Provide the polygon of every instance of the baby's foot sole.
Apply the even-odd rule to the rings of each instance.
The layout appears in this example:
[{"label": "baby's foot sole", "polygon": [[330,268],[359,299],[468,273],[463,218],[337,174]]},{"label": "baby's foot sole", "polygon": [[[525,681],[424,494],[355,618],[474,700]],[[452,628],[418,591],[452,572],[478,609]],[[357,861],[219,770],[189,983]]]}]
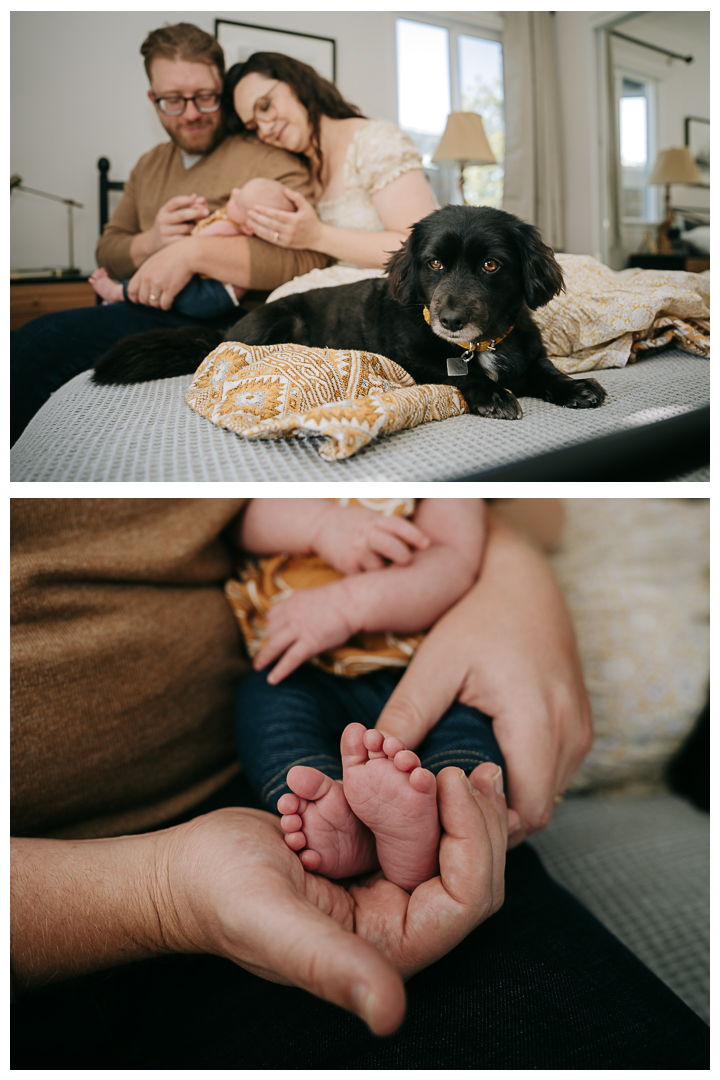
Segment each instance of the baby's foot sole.
[{"label": "baby's foot sole", "polygon": [[295,766],[288,774],[287,781],[292,793],[281,796],[278,802],[278,811],[282,814],[281,823],[287,846],[298,854],[306,870],[316,871],[332,879],[351,877],[377,868],[374,837],[368,828],[358,819],[349,806],[343,790],[343,785],[311,767]]},{"label": "baby's foot sole", "polygon": [[435,775],[421,767],[419,758],[396,737],[385,738],[377,729],[366,729],[360,724],[351,724],[345,729],[341,741],[344,792],[350,806],[375,836],[378,860],[387,879],[408,891],[437,874],[440,831],[437,803]]}]

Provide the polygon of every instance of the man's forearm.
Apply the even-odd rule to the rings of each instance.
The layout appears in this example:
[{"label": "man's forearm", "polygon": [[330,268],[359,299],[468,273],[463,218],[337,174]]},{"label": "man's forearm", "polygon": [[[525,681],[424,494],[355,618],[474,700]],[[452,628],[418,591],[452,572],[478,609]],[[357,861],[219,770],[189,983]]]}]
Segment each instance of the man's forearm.
[{"label": "man's forearm", "polygon": [[175,950],[168,938],[167,918],[159,913],[167,908],[157,867],[163,863],[157,854],[171,830],[156,833],[107,839],[75,841],[40,839],[13,839],[11,843],[11,962],[14,985],[17,992],[99,969]]},{"label": "man's forearm", "polygon": [[153,230],[149,230],[135,235],[130,243],[129,252],[134,265],[137,268],[159,248],[155,243],[153,237]]}]

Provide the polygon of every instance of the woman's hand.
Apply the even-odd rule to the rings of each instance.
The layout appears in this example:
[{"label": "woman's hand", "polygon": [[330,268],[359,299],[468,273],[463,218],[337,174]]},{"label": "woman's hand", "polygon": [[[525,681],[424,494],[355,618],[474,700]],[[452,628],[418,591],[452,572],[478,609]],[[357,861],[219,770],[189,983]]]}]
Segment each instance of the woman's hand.
[{"label": "woman's hand", "polygon": [[444,956],[502,904],[507,821],[504,799],[494,788],[495,765],[485,764],[472,773],[476,789],[472,791],[458,769],[446,768],[438,776],[439,812],[444,831],[439,848],[440,875],[418,887],[411,896],[378,874],[347,889],[320,876],[305,872],[297,856],[286,847],[277,817],[260,811],[239,808],[217,811],[162,834],[157,856],[158,908],[171,952],[213,952],[268,980],[301,987],[360,1016],[375,1034],[388,1035],[399,1027],[406,1007],[402,980]]},{"label": "woman's hand", "polygon": [[296,207],[295,212],[260,206],[249,210],[247,216],[248,222],[257,237],[285,248],[305,250],[320,250],[318,246],[321,242],[323,226],[313,207],[303,195],[289,188],[283,188],[283,193]]},{"label": "woman's hand", "polygon": [[592,744],[590,712],[573,630],[565,605],[546,561],[536,550],[491,513],[487,551],[478,584],[437,623],[419,647],[407,671],[375,725],[385,733],[399,736],[409,748],[416,747],[456,698],[493,718],[493,729],[507,766],[511,847],[548,825],[557,793],[562,793]]}]

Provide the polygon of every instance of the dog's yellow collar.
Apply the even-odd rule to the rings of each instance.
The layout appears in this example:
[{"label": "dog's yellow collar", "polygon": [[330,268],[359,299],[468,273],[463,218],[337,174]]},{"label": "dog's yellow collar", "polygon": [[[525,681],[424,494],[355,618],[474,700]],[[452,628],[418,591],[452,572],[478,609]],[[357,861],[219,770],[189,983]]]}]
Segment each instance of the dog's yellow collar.
[{"label": "dog's yellow collar", "polygon": [[[463,349],[473,352],[477,350],[482,352],[490,349],[494,349],[496,345],[507,337],[514,328],[513,324],[505,334],[498,338],[487,341],[482,341],[475,343],[453,342]],[[430,317],[429,310],[426,305],[423,309],[424,318],[427,324],[430,325]]]}]

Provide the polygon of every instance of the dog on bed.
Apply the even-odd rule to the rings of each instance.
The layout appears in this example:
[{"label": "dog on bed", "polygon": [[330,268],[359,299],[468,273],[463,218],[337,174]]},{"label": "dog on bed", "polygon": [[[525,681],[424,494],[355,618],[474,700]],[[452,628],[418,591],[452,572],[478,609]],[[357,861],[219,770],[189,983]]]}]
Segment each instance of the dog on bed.
[{"label": "dog on bed", "polygon": [[210,351],[223,341],[234,340],[248,345],[293,344],[380,353],[396,362],[418,382],[457,385],[472,413],[511,420],[523,416],[516,395],[535,397],[569,408],[593,408],[602,404],[607,393],[595,379],[573,380],[550,363],[530,311],[546,304],[564,288],[561,269],[536,228],[507,213],[489,207],[451,206],[436,211],[415,224],[403,246],[387,260],[387,278],[370,278],[355,283],[294,294],[253,310],[227,331],[194,328],[151,331],[123,339],[98,361],[93,379],[98,383],[128,383],[193,373]]}]

